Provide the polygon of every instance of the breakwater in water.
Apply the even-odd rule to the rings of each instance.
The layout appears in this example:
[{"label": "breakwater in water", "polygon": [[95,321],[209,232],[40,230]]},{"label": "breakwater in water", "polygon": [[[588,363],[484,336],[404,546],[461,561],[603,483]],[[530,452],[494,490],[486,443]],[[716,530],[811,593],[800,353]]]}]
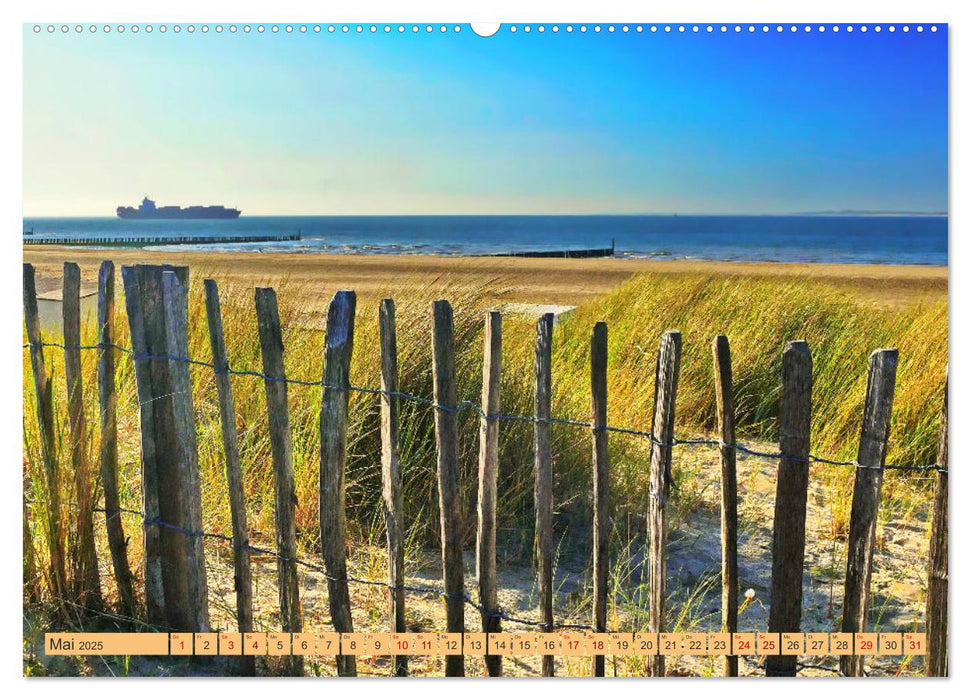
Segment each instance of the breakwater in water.
[{"label": "breakwater in water", "polygon": [[73,236],[60,234],[42,235],[25,233],[23,239],[24,245],[84,245],[117,246],[166,245],[178,245],[208,243],[228,244],[233,243],[284,242],[301,240],[301,234],[242,235],[212,236],[201,237],[197,235],[145,235],[123,236]]}]

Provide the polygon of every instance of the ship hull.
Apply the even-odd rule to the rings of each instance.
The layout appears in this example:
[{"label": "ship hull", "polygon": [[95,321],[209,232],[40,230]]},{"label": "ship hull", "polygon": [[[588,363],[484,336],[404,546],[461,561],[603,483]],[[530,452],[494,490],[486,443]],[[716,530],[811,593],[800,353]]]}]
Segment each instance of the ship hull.
[{"label": "ship hull", "polygon": [[180,213],[158,212],[149,213],[145,212],[140,212],[136,210],[126,211],[119,209],[116,216],[123,219],[138,220],[208,220],[217,219],[221,220],[232,219],[238,219],[240,215],[240,210],[227,210],[216,212],[184,212]]}]

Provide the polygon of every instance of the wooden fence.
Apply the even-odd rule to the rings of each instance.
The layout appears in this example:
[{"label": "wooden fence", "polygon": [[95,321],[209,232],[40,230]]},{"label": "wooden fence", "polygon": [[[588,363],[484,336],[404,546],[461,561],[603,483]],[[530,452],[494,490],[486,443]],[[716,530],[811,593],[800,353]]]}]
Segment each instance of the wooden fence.
[{"label": "wooden fence", "polygon": [[[947,419],[946,384],[938,463],[924,467],[894,467],[885,463],[897,363],[897,350],[877,350],[871,355],[858,454],[854,462],[832,462],[809,454],[813,358],[805,341],[790,341],[783,353],[779,453],[758,453],[736,443],[731,354],[728,337],[718,335],[712,345],[719,434],[717,440],[676,440],[674,430],[682,341],[678,330],[663,333],[657,357],[653,422],[649,434],[607,426],[607,325],[597,322],[591,335],[591,422],[554,419],[550,412],[553,316],[545,313],[536,324],[534,415],[526,418],[534,427],[536,541],[540,620],[533,623],[540,631],[553,631],[553,467],[550,427],[557,422],[586,426],[591,430],[593,487],[593,597],[590,630],[607,631],[610,512],[608,431],[635,433],[651,440],[648,528],[648,632],[665,632],[667,515],[674,444],[707,444],[719,447],[721,475],[722,629],[734,633],[738,623],[738,535],[736,453],[742,451],[778,460],[768,632],[800,631],[809,465],[814,461],[855,465],[841,632],[866,632],[882,474],[888,468],[933,471],[936,479],[929,554],[926,619],[928,676],[947,676]],[[330,303],[327,320],[320,417],[320,536],[332,624],[337,632],[352,632],[354,624],[347,582],[375,583],[390,590],[389,631],[406,632],[401,470],[398,451],[399,401],[415,398],[434,406],[446,632],[466,631],[465,605],[471,604],[481,613],[481,630],[498,633],[508,616],[497,604],[496,519],[499,423],[501,414],[502,316],[496,312],[486,314],[481,407],[457,397],[452,307],[441,300],[432,305],[434,401],[400,393],[394,301],[386,299],[380,305],[381,389],[361,389],[350,384],[356,300],[353,292],[339,291]],[[253,630],[252,551],[264,551],[249,542],[233,396],[217,286],[213,280],[204,280],[212,363],[188,358],[188,267],[138,265],[121,268],[140,410],[144,555],[144,593],[148,622],[166,630],[208,631],[210,626],[198,459],[189,363],[204,365],[215,371],[231,517],[238,631]],[[24,304],[44,475],[52,502],[46,528],[52,535],[48,577],[56,600],[81,600],[90,610],[103,608],[91,520],[82,518],[70,573],[62,548],[58,479],[51,381],[44,360],[44,347],[64,348],[75,490],[81,497],[94,491],[94,473],[83,465],[84,407],[81,403],[80,350],[97,349],[101,433],[100,466],[109,549],[123,613],[134,617],[137,606],[118,497],[115,359],[122,349],[114,343],[114,266],[105,261],[99,273],[98,345],[81,346],[78,307],[80,271],[74,263],[64,264],[64,344],[42,342],[32,265],[24,264]],[[299,633],[303,628],[297,573],[294,478],[282,336],[275,291],[257,288],[255,297],[272,453],[281,630]],[[381,471],[388,549],[388,579],[382,582],[365,582],[348,576],[344,485],[349,393],[357,389],[379,395],[381,410]],[[458,409],[471,404],[480,414],[476,558],[478,604],[465,591],[459,498]],[[796,675],[797,656],[767,656],[766,675]],[[845,655],[839,662],[843,675],[863,675],[863,657]],[[445,675],[465,675],[464,657],[446,656]],[[337,656],[338,674],[356,675],[356,658]],[[648,657],[647,674],[664,675],[664,656]],[[485,657],[487,674],[502,675],[502,657]],[[726,656],[722,669],[725,676],[738,675],[738,657]],[[407,657],[397,656],[392,666],[396,675],[408,674]],[[593,656],[591,675],[604,676],[604,656]],[[254,674],[253,657],[242,658],[239,673]],[[293,656],[286,671],[302,674],[302,657]],[[554,675],[554,657],[543,657],[542,675]]]}]

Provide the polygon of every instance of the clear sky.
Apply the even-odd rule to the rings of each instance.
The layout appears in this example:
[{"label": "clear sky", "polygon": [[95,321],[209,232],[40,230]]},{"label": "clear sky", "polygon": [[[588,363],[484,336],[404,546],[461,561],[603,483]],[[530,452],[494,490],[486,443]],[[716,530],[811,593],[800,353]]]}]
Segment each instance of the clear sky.
[{"label": "clear sky", "polygon": [[780,213],[839,209],[943,211],[947,209],[947,27],[922,32],[733,33],[522,33],[477,37],[464,25],[461,32],[330,34],[185,33],[35,33],[24,29],[24,214],[28,216],[113,216],[115,206],[138,202],[146,193],[162,204],[225,204],[251,214],[664,213]]}]

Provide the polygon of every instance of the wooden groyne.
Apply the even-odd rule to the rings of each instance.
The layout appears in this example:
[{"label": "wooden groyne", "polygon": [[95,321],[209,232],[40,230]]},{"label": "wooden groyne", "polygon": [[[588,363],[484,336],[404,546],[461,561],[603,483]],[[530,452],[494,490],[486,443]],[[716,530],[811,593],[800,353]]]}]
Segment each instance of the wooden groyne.
[{"label": "wooden groyne", "polygon": [[602,248],[567,250],[537,251],[527,251],[503,253],[495,254],[494,257],[516,257],[539,258],[594,258],[613,257],[615,252],[615,242],[612,240],[610,248]]},{"label": "wooden groyne", "polygon": [[105,236],[59,235],[40,235],[24,232],[23,245],[83,245],[116,246],[197,244],[201,243],[210,244],[272,242],[301,241],[302,233],[249,236],[225,236],[205,237],[186,235],[165,236],[151,235],[127,236],[123,237]]}]

